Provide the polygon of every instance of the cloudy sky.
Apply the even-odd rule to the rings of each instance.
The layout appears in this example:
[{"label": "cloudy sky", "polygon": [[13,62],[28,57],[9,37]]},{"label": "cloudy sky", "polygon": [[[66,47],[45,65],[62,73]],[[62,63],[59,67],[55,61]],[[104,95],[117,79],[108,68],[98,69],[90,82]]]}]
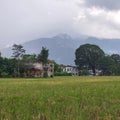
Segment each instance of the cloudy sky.
[{"label": "cloudy sky", "polygon": [[72,36],[80,35],[81,34],[91,36],[106,38],[120,38],[120,0],[0,0],[0,49],[4,47],[8,47],[8,46],[13,44],[14,43],[20,43],[34,39],[35,39],[48,36],[52,36],[61,33],[66,33],[71,35]]}]

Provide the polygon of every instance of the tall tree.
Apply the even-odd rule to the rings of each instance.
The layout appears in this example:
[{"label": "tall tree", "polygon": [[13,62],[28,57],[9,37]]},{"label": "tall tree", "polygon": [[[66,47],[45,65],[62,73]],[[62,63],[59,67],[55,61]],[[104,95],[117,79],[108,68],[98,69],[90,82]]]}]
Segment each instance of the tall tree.
[{"label": "tall tree", "polygon": [[20,73],[20,71],[19,73],[20,65],[20,60],[24,54],[25,52],[25,50],[24,50],[22,45],[20,45],[14,44],[12,49],[13,51],[13,56],[11,57],[13,57],[17,60],[18,64],[17,66],[18,78]]},{"label": "tall tree", "polygon": [[49,75],[47,73],[48,69],[47,64],[48,62],[49,50],[44,47],[42,47],[42,49],[39,55],[38,56],[38,61],[43,63],[44,71],[44,77],[47,77]]},{"label": "tall tree", "polygon": [[113,54],[111,55],[112,59],[114,59],[116,63],[120,64],[120,55],[118,54]]},{"label": "tall tree", "polygon": [[116,75],[120,75],[120,55],[118,54],[112,54],[111,57],[115,62],[116,64],[117,71]]},{"label": "tall tree", "polygon": [[111,56],[106,56],[102,57],[99,61],[99,69],[102,70],[102,74],[105,75],[113,75],[117,74],[118,70],[117,69],[117,65],[114,59],[113,60]]},{"label": "tall tree", "polygon": [[96,75],[96,71],[95,71],[97,67],[98,61],[99,59],[105,55],[104,52],[99,46],[91,44],[86,44],[82,45],[78,48],[76,49],[75,54],[76,60],[75,58],[75,63],[80,69],[84,67],[86,67],[90,69],[92,69],[92,70],[94,74],[95,75]]},{"label": "tall tree", "polygon": [[39,55],[38,56],[38,61],[43,62],[41,63],[46,64],[48,62],[49,50],[44,47],[42,47],[42,49]]}]

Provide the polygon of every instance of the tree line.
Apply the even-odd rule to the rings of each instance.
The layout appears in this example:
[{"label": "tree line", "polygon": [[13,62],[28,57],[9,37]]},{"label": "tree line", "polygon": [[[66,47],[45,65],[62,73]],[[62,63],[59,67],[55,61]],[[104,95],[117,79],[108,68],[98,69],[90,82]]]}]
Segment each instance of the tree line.
[{"label": "tree line", "polygon": [[93,74],[96,75],[96,70],[100,70],[101,71],[101,75],[120,75],[120,56],[119,54],[115,54],[109,55],[105,54],[103,50],[98,46],[93,44],[83,44],[85,45],[81,45],[80,47],[76,49],[75,54],[75,63],[79,70],[84,71],[92,70]]},{"label": "tree line", "polygon": [[[41,62],[45,65],[49,62],[55,63],[54,64],[54,71],[55,75],[61,76],[64,75],[68,75],[67,73],[63,73],[63,72],[60,68],[64,66],[65,65],[60,65],[55,62],[56,61],[50,60],[48,58],[49,54],[49,50],[44,47],[42,47],[42,49],[38,55],[34,54],[28,54],[24,53],[26,52],[22,45],[20,45],[14,44],[12,47],[12,52],[13,50],[12,57],[10,58],[3,58],[0,52],[0,77],[31,77],[29,71],[29,63],[37,62]],[[98,46],[93,44],[85,44],[83,45],[82,45],[78,48],[75,51],[75,62],[76,66],[79,70],[80,71],[80,75],[85,74],[83,75],[88,75],[88,70],[92,70],[93,74],[96,75],[96,70],[100,70],[101,71],[101,75],[120,75],[120,56],[119,54],[115,54],[109,55],[105,54],[103,50]],[[45,69],[46,71],[46,68]]]},{"label": "tree line", "polygon": [[46,64],[49,63],[49,62],[54,64],[54,75],[57,76],[66,76],[71,75],[67,73],[62,71],[61,68],[64,65],[58,64],[53,60],[50,60],[48,59],[49,55],[49,50],[47,48],[43,47],[42,48],[42,49],[39,54],[35,55],[37,54],[26,54],[26,51],[22,45],[20,45],[14,44],[12,47],[12,54],[11,58],[6,58],[2,57],[1,52],[0,55],[0,77],[32,77],[29,70],[30,66],[31,63],[40,62],[42,62],[44,67],[44,71],[45,71],[44,77],[47,77],[47,68]]},{"label": "tree line", "polygon": [[11,58],[6,58],[2,57],[1,52],[0,55],[0,77],[24,77],[28,76],[26,77],[31,77],[29,71],[29,63],[37,62],[41,62],[45,65],[44,66],[49,62],[48,58],[49,54],[49,50],[44,47],[42,47],[42,49],[38,55],[34,54],[25,54],[26,51],[25,50],[22,45],[19,45],[15,44],[12,46],[12,50],[13,52]]}]

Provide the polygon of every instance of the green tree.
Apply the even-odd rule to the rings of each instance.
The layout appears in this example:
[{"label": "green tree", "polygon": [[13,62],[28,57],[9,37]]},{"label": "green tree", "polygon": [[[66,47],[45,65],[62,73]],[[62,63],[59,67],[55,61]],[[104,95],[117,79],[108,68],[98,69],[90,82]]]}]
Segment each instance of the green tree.
[{"label": "green tree", "polygon": [[111,58],[115,60],[116,63],[120,64],[120,55],[118,54],[113,54],[112,53]]},{"label": "green tree", "polygon": [[47,69],[48,58],[49,54],[49,50],[44,47],[42,47],[42,49],[40,53],[37,58],[40,63],[41,61],[44,67],[44,77],[45,77],[49,76],[47,74],[48,67]]},{"label": "green tree", "polygon": [[115,69],[117,69],[116,74],[116,75],[120,75],[120,55],[118,54],[113,54],[112,53],[111,58],[115,61],[116,65],[117,68]]},{"label": "green tree", "polygon": [[22,61],[29,63],[27,62],[35,62],[36,60],[37,59],[35,54],[30,55],[32,54],[24,54],[22,58]]},{"label": "green tree", "polygon": [[43,63],[44,64],[48,63],[49,50],[44,47],[42,47],[42,49],[40,53],[39,55],[38,53],[38,61]]},{"label": "green tree", "polygon": [[12,59],[4,58],[3,62],[4,61],[3,63],[4,67],[4,71],[2,71],[8,74],[8,77],[15,77],[15,72],[17,69],[17,60],[16,59]]},{"label": "green tree", "polygon": [[98,64],[98,60],[105,55],[104,52],[99,46],[90,44],[86,44],[82,45],[78,48],[76,49],[75,54],[76,59],[75,57],[75,63],[80,69],[83,68],[92,69],[92,70],[95,76],[96,74],[96,69]]},{"label": "green tree", "polygon": [[0,57],[0,77],[2,77],[3,65],[3,59],[4,58]]},{"label": "green tree", "polygon": [[113,75],[117,74],[117,65],[114,60],[114,58],[113,60],[111,56],[105,56],[103,57],[99,60],[99,69],[102,70],[102,74],[105,75]]},{"label": "green tree", "polygon": [[18,62],[17,66],[18,78],[20,73],[20,71],[19,73],[20,65],[20,60],[24,54],[25,52],[25,50],[24,50],[22,45],[20,45],[14,44],[12,49],[13,51],[13,56],[11,57],[14,57],[17,61]]},{"label": "green tree", "polygon": [[17,60],[13,59],[3,58],[1,56],[0,61],[0,77],[14,77],[14,73],[16,70]]}]

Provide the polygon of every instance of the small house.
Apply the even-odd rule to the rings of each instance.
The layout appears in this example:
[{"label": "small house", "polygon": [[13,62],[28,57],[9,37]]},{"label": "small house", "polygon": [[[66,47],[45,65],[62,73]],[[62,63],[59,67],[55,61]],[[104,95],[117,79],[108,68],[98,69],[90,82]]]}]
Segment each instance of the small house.
[{"label": "small house", "polygon": [[76,66],[63,66],[62,69],[63,72],[71,73],[73,75],[77,75],[78,76],[79,75],[79,71]]}]

